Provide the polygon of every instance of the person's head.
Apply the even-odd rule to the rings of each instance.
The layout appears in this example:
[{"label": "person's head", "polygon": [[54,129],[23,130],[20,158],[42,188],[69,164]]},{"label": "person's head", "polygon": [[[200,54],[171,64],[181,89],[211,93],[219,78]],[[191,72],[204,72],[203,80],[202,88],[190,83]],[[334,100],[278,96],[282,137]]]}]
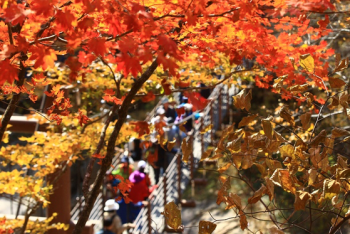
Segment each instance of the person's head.
[{"label": "person's head", "polygon": [[167,98],[163,98],[162,100],[162,104],[165,110],[168,108],[169,104],[169,99]]},{"label": "person's head", "polygon": [[161,108],[158,108],[157,113],[158,116],[163,117],[165,114],[165,109],[163,107],[159,107]]},{"label": "person's head", "polygon": [[107,212],[114,212],[118,210],[119,208],[119,204],[114,200],[116,199],[110,199],[105,202],[104,211]]},{"label": "person's head", "polygon": [[137,170],[135,171],[130,175],[129,179],[131,183],[135,184],[140,182],[144,180],[146,176],[145,175],[145,174]]},{"label": "person's head", "polygon": [[143,160],[142,160],[138,162],[138,169],[140,172],[144,172],[146,166],[146,162]]},{"label": "person's head", "polygon": [[127,168],[128,166],[129,160],[127,156],[123,156],[120,162],[121,162],[122,166],[122,168]]}]

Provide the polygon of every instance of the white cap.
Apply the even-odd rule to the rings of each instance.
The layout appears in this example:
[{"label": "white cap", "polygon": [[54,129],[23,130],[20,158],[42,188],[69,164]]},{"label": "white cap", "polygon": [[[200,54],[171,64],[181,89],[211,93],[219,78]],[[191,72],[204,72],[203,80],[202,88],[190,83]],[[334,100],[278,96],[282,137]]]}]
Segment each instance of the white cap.
[{"label": "white cap", "polygon": [[163,109],[162,107],[158,109],[157,112],[158,115],[162,115],[166,113],[165,112],[164,107]]},{"label": "white cap", "polygon": [[193,105],[188,103],[186,103],[185,105],[184,103],[184,108],[187,110],[192,110]]},{"label": "white cap", "polygon": [[110,199],[106,201],[105,204],[104,211],[110,211],[117,210],[119,209],[119,205],[114,199]]},{"label": "white cap", "polygon": [[142,160],[138,162],[138,168],[145,168],[146,166],[146,162],[143,160]]}]

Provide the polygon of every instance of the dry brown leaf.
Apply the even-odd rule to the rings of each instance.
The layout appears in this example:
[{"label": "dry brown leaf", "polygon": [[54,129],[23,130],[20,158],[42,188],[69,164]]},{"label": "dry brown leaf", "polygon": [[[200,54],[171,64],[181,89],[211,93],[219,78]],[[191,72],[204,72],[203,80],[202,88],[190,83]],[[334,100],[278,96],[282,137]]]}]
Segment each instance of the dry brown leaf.
[{"label": "dry brown leaf", "polygon": [[176,143],[176,139],[172,140],[174,141],[168,141],[167,147],[168,151],[171,151],[175,145]]},{"label": "dry brown leaf", "polygon": [[201,156],[200,162],[201,161],[202,161],[209,157],[212,153],[213,149],[209,149],[205,151]]},{"label": "dry brown leaf", "polygon": [[281,76],[275,79],[274,81],[273,88],[278,92],[280,92],[282,88],[283,84],[283,81],[289,76],[287,75],[283,75],[285,76]]},{"label": "dry brown leaf", "polygon": [[237,194],[229,193],[229,194],[226,198],[226,202],[227,206],[226,209],[229,209],[236,208],[240,210],[242,209],[241,199]]},{"label": "dry brown leaf", "polygon": [[343,70],[347,68],[348,68],[349,64],[349,58],[344,58],[346,59],[341,60],[340,64],[338,60],[338,63],[336,63],[336,68],[334,72],[338,72]]},{"label": "dry brown leaf", "polygon": [[306,204],[312,196],[307,192],[301,191],[297,191],[295,195],[295,199],[294,206],[295,211],[300,210],[304,210]]},{"label": "dry brown leaf", "polygon": [[284,106],[280,109],[279,113],[280,117],[281,117],[285,120],[290,123],[293,128],[295,124],[294,120],[294,118],[290,113],[288,107],[289,106]]},{"label": "dry brown leaf", "polygon": [[272,201],[274,197],[274,185],[273,181],[269,178],[264,179],[266,180],[266,186],[267,190],[266,192],[268,195],[270,199],[270,201]]},{"label": "dry brown leaf", "polygon": [[270,178],[274,184],[281,187],[288,192],[295,194],[296,190],[296,189],[290,175],[289,171],[286,169],[276,169],[273,174]]},{"label": "dry brown leaf", "polygon": [[330,179],[325,179],[323,183],[323,190],[322,197],[326,199],[331,199],[335,196],[340,192],[340,183],[334,180]]},{"label": "dry brown leaf", "polygon": [[242,91],[237,94],[238,95],[233,96],[234,100],[234,104],[236,108],[241,109],[246,109],[248,111],[250,110],[251,104],[252,94],[250,89],[243,89]]},{"label": "dry brown leaf", "polygon": [[343,79],[329,77],[329,82],[332,89],[336,88],[340,88],[344,86],[346,84],[345,81],[341,80]]},{"label": "dry brown leaf", "polygon": [[280,230],[276,227],[272,227],[269,229],[270,233],[271,234],[283,234],[285,233],[281,230]]},{"label": "dry brown leaf", "polygon": [[252,115],[245,117],[243,117],[243,118],[240,122],[238,126],[239,128],[243,126],[245,126],[251,123],[258,115],[259,114],[254,114],[256,115]]},{"label": "dry brown leaf", "polygon": [[253,164],[252,157],[251,155],[244,155],[244,157],[242,159],[242,163],[241,165],[242,169],[247,169],[251,167],[252,167]]},{"label": "dry brown leaf", "polygon": [[184,138],[182,142],[181,148],[182,150],[183,158],[183,162],[187,163],[191,154],[193,150],[193,146],[191,141],[190,139],[188,143],[186,140],[186,138]]},{"label": "dry brown leaf", "polygon": [[309,169],[308,173],[309,175],[308,181],[308,185],[311,186],[315,184],[317,177],[317,170],[313,169]]},{"label": "dry brown leaf", "polygon": [[297,95],[297,94],[305,92],[307,89],[308,91],[308,84],[303,84],[305,85],[295,85],[291,87],[290,86],[287,90],[291,91],[293,93],[291,94]]},{"label": "dry brown leaf", "polygon": [[270,116],[271,117],[262,120],[262,124],[265,135],[271,140],[272,140],[273,136],[273,131],[272,122],[271,124],[272,117]]},{"label": "dry brown leaf", "polygon": [[337,128],[338,127],[334,128],[333,127],[331,134],[332,132],[332,137],[334,138],[346,136],[350,135],[350,132],[343,129]]},{"label": "dry brown leaf", "polygon": [[317,147],[322,141],[323,143],[327,135],[327,132],[324,130],[322,130],[317,136],[312,139],[309,145],[312,147]]},{"label": "dry brown leaf", "polygon": [[220,174],[227,170],[232,164],[230,163],[226,163],[224,166],[219,168],[218,171]]},{"label": "dry brown leaf", "polygon": [[266,194],[267,193],[267,189],[265,185],[262,184],[260,188],[258,190],[254,192],[253,196],[248,199],[248,203],[250,204],[254,204],[260,200],[262,196]]},{"label": "dry brown leaf", "polygon": [[180,210],[174,202],[170,202],[164,206],[164,212],[160,213],[165,217],[166,224],[173,229],[179,229],[181,226],[181,212]]},{"label": "dry brown leaf", "polygon": [[242,210],[239,211],[240,219],[240,226],[242,230],[245,230],[247,228],[248,224],[246,216]]},{"label": "dry brown leaf", "polygon": [[241,155],[232,155],[232,159],[234,164],[237,169],[241,169],[240,168],[242,164],[242,162],[243,156]]},{"label": "dry brown leaf", "polygon": [[209,221],[202,221],[202,219],[199,223],[199,230],[198,234],[211,234],[215,229],[217,225]]},{"label": "dry brown leaf", "polygon": [[308,113],[303,114],[299,117],[302,124],[303,129],[306,130],[309,128],[310,124],[311,117],[311,113],[310,112],[306,112]]},{"label": "dry brown leaf", "polygon": [[237,153],[241,151],[241,143],[243,134],[240,134],[234,141],[230,142],[227,144],[227,148],[229,149],[232,154],[235,153]]},{"label": "dry brown leaf", "polygon": [[340,104],[339,99],[337,96],[333,96],[331,99],[331,103],[327,106],[330,110],[336,109],[335,108]]}]

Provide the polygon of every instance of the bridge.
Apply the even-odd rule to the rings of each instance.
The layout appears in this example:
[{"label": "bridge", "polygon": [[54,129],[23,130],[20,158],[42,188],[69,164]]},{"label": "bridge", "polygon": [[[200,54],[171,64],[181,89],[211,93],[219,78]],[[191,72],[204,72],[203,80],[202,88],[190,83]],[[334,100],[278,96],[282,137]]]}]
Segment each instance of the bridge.
[{"label": "bridge", "polygon": [[[234,87],[229,88],[227,85],[221,84],[214,89],[209,98],[210,101],[206,107],[201,111],[202,115],[197,122],[193,121],[194,125],[194,131],[186,137],[187,142],[191,144],[193,151],[190,156],[188,164],[182,163],[182,153],[177,153],[158,182],[158,187],[150,195],[148,199],[148,205],[144,206],[134,222],[135,228],[131,230],[131,233],[149,234],[156,233],[161,233],[166,230],[169,232],[174,232],[173,230],[169,230],[166,226],[163,215],[160,213],[164,211],[164,205],[172,201],[181,206],[195,205],[195,204],[182,201],[182,195],[187,186],[191,185],[193,190],[197,183],[203,183],[203,179],[196,179],[194,173],[200,165],[200,160],[203,154],[209,146],[215,144],[215,136],[216,132],[221,130],[222,126],[222,121],[225,116],[229,116],[229,123],[232,123],[232,115],[230,107],[232,103],[232,95],[236,94],[238,90]],[[103,208],[105,200],[103,190],[101,187],[101,191],[96,201],[93,209],[90,215],[89,219],[99,226],[102,220]],[[78,219],[80,211],[84,205],[84,199],[82,196],[71,212],[71,218],[73,221]],[[116,167],[119,163],[122,155],[120,151],[113,160],[112,165]],[[145,120],[148,121],[153,117],[156,110],[160,106],[161,100]],[[204,129],[211,129],[203,134]],[[202,161],[204,167],[207,161]]]}]

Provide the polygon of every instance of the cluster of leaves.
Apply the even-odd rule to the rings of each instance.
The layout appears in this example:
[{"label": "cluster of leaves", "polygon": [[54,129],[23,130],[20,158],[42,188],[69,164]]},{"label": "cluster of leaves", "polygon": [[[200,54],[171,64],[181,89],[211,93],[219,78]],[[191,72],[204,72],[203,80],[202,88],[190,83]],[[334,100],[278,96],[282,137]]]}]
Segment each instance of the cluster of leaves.
[{"label": "cluster of leaves", "polygon": [[[93,1],[79,0],[68,1],[56,0],[44,0],[8,1],[0,0],[0,49],[0,69],[1,101],[10,100],[0,125],[0,138],[6,143],[5,132],[20,97],[27,96],[34,102],[45,95],[52,99],[52,104],[38,118],[58,123],[59,127],[51,125],[46,134],[36,133],[31,138],[20,138],[29,144],[24,146],[9,145],[1,148],[1,156],[5,164],[11,164],[34,171],[34,175],[24,175],[22,171],[1,172],[0,178],[5,184],[0,193],[16,193],[33,198],[39,203],[46,204],[51,187],[43,184],[41,178],[70,164],[86,151],[95,159],[101,159],[101,173],[107,170],[115,153],[115,146],[127,141],[136,134],[146,140],[154,129],[159,133],[158,139],[163,145],[169,140],[170,146],[175,144],[169,139],[165,139],[162,124],[151,126],[144,122],[125,124],[126,113],[134,101],[150,102],[158,95],[168,95],[176,91],[189,91],[196,89],[199,82],[212,87],[231,78],[242,77],[255,80],[259,87],[272,87],[286,99],[297,96],[300,102],[308,101],[312,105],[316,99],[310,94],[299,95],[309,86],[301,86],[306,82],[311,86],[325,88],[324,83],[327,79],[328,67],[324,62],[332,52],[324,42],[313,45],[308,45],[305,36],[317,40],[331,31],[327,27],[329,17],[318,19],[316,25],[311,25],[308,12],[322,12],[335,9],[329,0],[311,1],[191,0],[172,0],[168,1],[158,0],[141,1],[133,0],[97,0]],[[220,141],[219,149],[232,149],[234,153],[248,155],[247,149],[259,156],[264,141],[271,144],[270,155],[276,154],[285,137],[269,129],[273,123],[270,117],[263,121],[264,132],[250,135],[245,129],[235,133],[233,128],[226,132],[226,138]],[[249,111],[251,91],[242,91],[235,99],[237,108]],[[250,168],[257,156],[246,157],[236,156],[237,168]],[[338,95],[327,96],[327,102],[331,97],[335,108],[338,102],[347,110],[347,93],[343,92]],[[295,129],[296,125],[287,107],[280,107],[280,117],[288,122]],[[86,195],[87,213],[94,203],[94,193],[102,184],[95,183],[91,193]],[[19,178],[24,176],[29,182],[25,185],[16,179],[24,187],[12,186],[8,180],[9,175]],[[201,103],[191,92],[187,94],[196,109],[202,109],[206,103]],[[337,72],[345,68],[348,60],[337,60]],[[69,96],[68,88],[79,94],[75,103]],[[77,227],[84,225],[88,216],[81,215]],[[244,66],[243,60],[249,61],[256,66]],[[47,85],[52,86],[46,93],[40,89]],[[336,79],[330,86],[343,86]],[[223,202],[231,194],[223,191]],[[258,148],[247,147],[256,140]],[[217,150],[216,158],[225,153]],[[240,214],[245,211],[236,205]],[[84,179],[89,182],[89,171]],[[98,113],[98,117],[86,117]],[[63,54],[66,58],[58,63]],[[247,226],[242,218],[242,227]],[[305,152],[312,154],[306,146]],[[100,104],[103,99],[108,105]],[[272,84],[274,77],[280,77]],[[221,81],[216,79],[221,74]],[[306,122],[307,114],[302,122]],[[32,76],[29,82],[27,76]],[[317,146],[313,145],[316,153]]]}]

